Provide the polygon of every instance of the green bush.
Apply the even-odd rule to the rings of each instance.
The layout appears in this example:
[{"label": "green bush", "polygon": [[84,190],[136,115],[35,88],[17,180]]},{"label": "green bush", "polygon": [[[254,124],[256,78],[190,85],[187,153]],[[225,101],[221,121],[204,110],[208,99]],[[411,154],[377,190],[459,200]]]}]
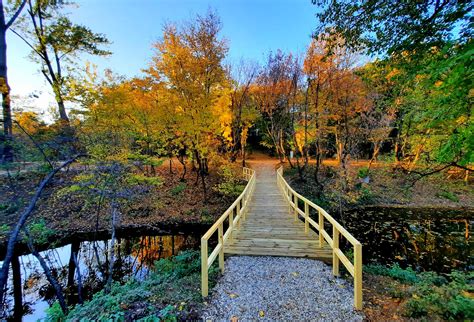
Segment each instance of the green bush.
[{"label": "green bush", "polygon": [[412,318],[432,317],[437,316],[442,319],[453,320],[474,319],[474,299],[472,298],[474,291],[474,273],[457,272],[455,271],[445,276],[440,275],[434,272],[428,272],[416,273],[411,268],[405,269],[401,269],[397,264],[389,268],[381,265],[369,265],[364,268],[364,272],[376,275],[388,276],[403,283],[412,285],[406,293],[398,289],[390,289],[390,293],[396,297],[409,297],[404,305],[405,315]]},{"label": "green bush", "polygon": [[440,197],[450,200],[454,202],[459,202],[459,197],[455,194],[449,191],[442,191],[438,193],[437,196]]},{"label": "green bush", "polygon": [[[141,316],[133,318],[139,321],[170,321],[194,319],[198,317],[188,316],[187,306],[194,307],[202,305],[202,298],[200,292],[200,273],[201,267],[199,251],[185,251],[173,257],[157,261],[151,274],[143,281],[131,279],[124,284],[114,283],[108,294],[103,291],[96,293],[91,300],[81,305],[77,305],[68,315],[65,319],[77,321],[124,321],[129,309],[132,313],[135,305],[146,308],[141,312]],[[209,272],[210,287],[214,286],[219,270],[213,266]],[[48,310],[48,321],[58,321],[58,313],[54,305]]]},{"label": "green bush", "polygon": [[181,182],[174,187],[170,190],[171,194],[175,196],[179,195],[187,188],[186,184],[187,183]]},{"label": "green bush", "polygon": [[228,165],[224,165],[219,168],[219,173],[222,178],[222,182],[218,184],[215,188],[215,190],[223,195],[231,197],[238,197],[242,193],[245,188],[245,184],[242,183],[241,176],[236,174],[236,171]]},{"label": "green bush", "polygon": [[374,195],[370,188],[364,185],[360,189],[360,193],[358,197],[357,202],[361,204],[368,204],[373,202],[374,200]]},{"label": "green bush", "polygon": [[7,224],[4,224],[0,225],[0,236],[4,236],[8,234],[10,232],[10,228]]},{"label": "green bush", "polygon": [[34,242],[38,244],[46,244],[51,237],[55,234],[55,231],[47,226],[45,221],[44,219],[40,219],[34,221],[27,225],[28,230],[31,237]]},{"label": "green bush", "polygon": [[369,168],[367,167],[363,167],[358,170],[358,178],[366,178],[369,174]]},{"label": "green bush", "polygon": [[415,271],[411,268],[404,269],[400,268],[398,264],[395,264],[390,267],[388,267],[378,264],[372,264],[364,267],[364,271],[370,274],[376,275],[387,276],[404,283],[413,284],[417,283],[420,280],[418,276]]}]

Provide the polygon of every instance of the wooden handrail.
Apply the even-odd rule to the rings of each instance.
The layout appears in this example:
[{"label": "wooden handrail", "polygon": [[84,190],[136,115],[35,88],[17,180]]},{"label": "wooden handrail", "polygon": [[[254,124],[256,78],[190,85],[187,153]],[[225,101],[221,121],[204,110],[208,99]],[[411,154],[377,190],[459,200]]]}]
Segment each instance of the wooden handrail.
[{"label": "wooden handrail", "polygon": [[[293,214],[296,221],[300,215],[304,218],[305,224],[305,233],[307,233],[309,225],[313,227],[318,231],[319,237],[319,246],[322,247],[325,239],[331,247],[333,251],[333,275],[339,276],[339,263],[342,262],[354,279],[354,307],[358,310],[362,310],[362,244],[356,239],[330,215],[322,208],[295,191],[286,181],[283,177],[283,166],[277,170],[277,183],[288,203],[289,208],[289,212]],[[353,245],[354,263],[351,262],[339,248],[339,240],[341,235]],[[325,219],[332,224],[333,229],[332,238],[324,228],[324,221]],[[318,212],[318,222],[309,217],[309,206]],[[304,211],[298,207],[299,201],[304,202]]]},{"label": "wooden handrail", "polygon": [[[217,257],[219,258],[219,267],[222,273],[224,272],[224,245],[227,240],[232,238],[232,233],[236,227],[240,226],[241,221],[245,219],[251,197],[254,191],[256,182],[256,175],[254,170],[244,167],[243,170],[243,177],[248,181],[246,187],[236,200],[232,204],[201,238],[201,289],[203,298],[208,296],[208,273],[209,269]],[[218,232],[218,244],[209,256],[208,252],[208,239],[213,236],[216,231]],[[228,218],[229,220],[229,226],[224,234],[224,221]],[[234,209],[235,211],[235,219],[234,216]]]}]

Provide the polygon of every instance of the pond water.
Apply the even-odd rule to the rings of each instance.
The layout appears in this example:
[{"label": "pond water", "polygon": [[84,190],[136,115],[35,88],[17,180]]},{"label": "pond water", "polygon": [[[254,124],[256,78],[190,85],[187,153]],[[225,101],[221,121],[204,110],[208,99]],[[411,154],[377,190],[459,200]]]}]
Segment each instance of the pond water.
[{"label": "pond water", "polygon": [[443,273],[447,273],[454,269],[461,270],[474,270],[474,242],[471,231],[474,224],[474,211],[443,209],[392,207],[365,207],[345,213],[340,220],[344,227],[356,237],[363,245],[363,257],[364,263],[375,262],[385,264],[391,264],[396,263],[405,268],[409,266],[418,271],[431,270]]},{"label": "pond water", "polygon": [[[77,254],[76,259],[78,264],[83,286],[82,297],[87,300],[96,292],[103,288],[109,265],[110,248],[111,244],[110,240],[84,240],[56,248],[40,252],[41,256],[45,259],[53,273],[65,290],[65,295],[69,304],[77,303],[78,298],[77,287],[77,272],[75,268],[74,259],[71,254]],[[177,254],[180,250],[193,249],[199,249],[200,233],[196,235],[166,235],[130,237],[117,239],[114,248],[115,263],[112,277],[116,281],[122,281],[127,278],[132,277],[143,279],[148,275],[155,261],[164,258]],[[45,311],[55,300],[55,294],[53,289],[49,284],[38,261],[32,254],[18,257],[19,267],[17,276],[21,275],[22,295],[22,313],[15,313],[15,306],[19,307],[21,303],[15,303],[13,292],[13,277],[9,282],[9,292],[7,296],[7,311],[0,315],[6,317],[10,320],[35,321],[45,317]],[[10,278],[14,275],[11,271]]]}]

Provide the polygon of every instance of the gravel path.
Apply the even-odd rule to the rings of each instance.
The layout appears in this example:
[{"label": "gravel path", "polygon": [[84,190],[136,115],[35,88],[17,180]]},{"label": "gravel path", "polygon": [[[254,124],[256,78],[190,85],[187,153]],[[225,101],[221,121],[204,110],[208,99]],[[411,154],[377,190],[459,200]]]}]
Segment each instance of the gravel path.
[{"label": "gravel path", "polygon": [[282,321],[326,320],[337,321],[361,321],[363,316],[353,310],[353,291],[352,284],[342,279],[334,278],[330,267],[321,262],[315,260],[284,257],[259,257],[237,256],[226,259],[225,268],[225,274],[221,277],[208,302],[208,306],[202,317],[204,321],[238,320],[243,321],[253,320]]}]

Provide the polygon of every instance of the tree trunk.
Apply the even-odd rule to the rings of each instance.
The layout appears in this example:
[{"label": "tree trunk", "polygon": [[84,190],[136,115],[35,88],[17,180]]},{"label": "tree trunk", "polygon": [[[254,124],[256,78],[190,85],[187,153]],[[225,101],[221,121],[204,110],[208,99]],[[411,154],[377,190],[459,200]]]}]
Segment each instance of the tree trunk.
[{"label": "tree trunk", "polygon": [[32,240],[29,234],[25,228],[25,232],[27,236],[27,240],[28,246],[33,256],[35,256],[40,264],[45,274],[48,281],[54,289],[59,303],[64,314],[68,314],[68,309],[62,290],[61,286],[58,282],[54,277],[50,269],[44,259],[35,248]]},{"label": "tree trunk", "polygon": [[118,206],[116,203],[116,201],[112,201],[111,205],[112,211],[112,228],[111,243],[109,251],[109,258],[110,258],[108,270],[108,275],[105,290],[106,293],[109,293],[111,289],[113,277],[113,270],[115,258],[115,252],[116,228],[116,223],[118,215]]},{"label": "tree trunk", "polygon": [[3,134],[2,138],[3,148],[1,159],[2,162],[13,162],[12,135],[12,122],[11,109],[10,90],[7,73],[7,54],[6,33],[7,29],[5,23],[4,11],[2,2],[0,0],[0,87],[2,94],[3,125]]},{"label": "tree trunk", "polygon": [[14,319],[18,321],[22,320],[23,313],[22,290],[22,284],[20,264],[18,256],[14,256],[12,260],[13,282],[14,304]]},{"label": "tree trunk", "polygon": [[78,253],[80,244],[80,243],[76,241],[71,243],[71,252],[68,266],[68,270],[67,287],[71,289],[74,285],[75,274],[76,268],[76,264],[74,258],[76,256],[74,255]]},{"label": "tree trunk", "polygon": [[78,300],[79,304],[83,304],[82,290],[83,288],[82,277],[79,264],[77,258],[77,254],[76,252],[73,256],[73,259],[76,267],[77,277]]},{"label": "tree trunk", "polygon": [[60,93],[56,93],[56,95],[55,95],[58,106],[58,113],[59,111],[60,120],[64,122],[67,125],[69,125],[69,119],[66,112],[64,101],[61,94]]}]

